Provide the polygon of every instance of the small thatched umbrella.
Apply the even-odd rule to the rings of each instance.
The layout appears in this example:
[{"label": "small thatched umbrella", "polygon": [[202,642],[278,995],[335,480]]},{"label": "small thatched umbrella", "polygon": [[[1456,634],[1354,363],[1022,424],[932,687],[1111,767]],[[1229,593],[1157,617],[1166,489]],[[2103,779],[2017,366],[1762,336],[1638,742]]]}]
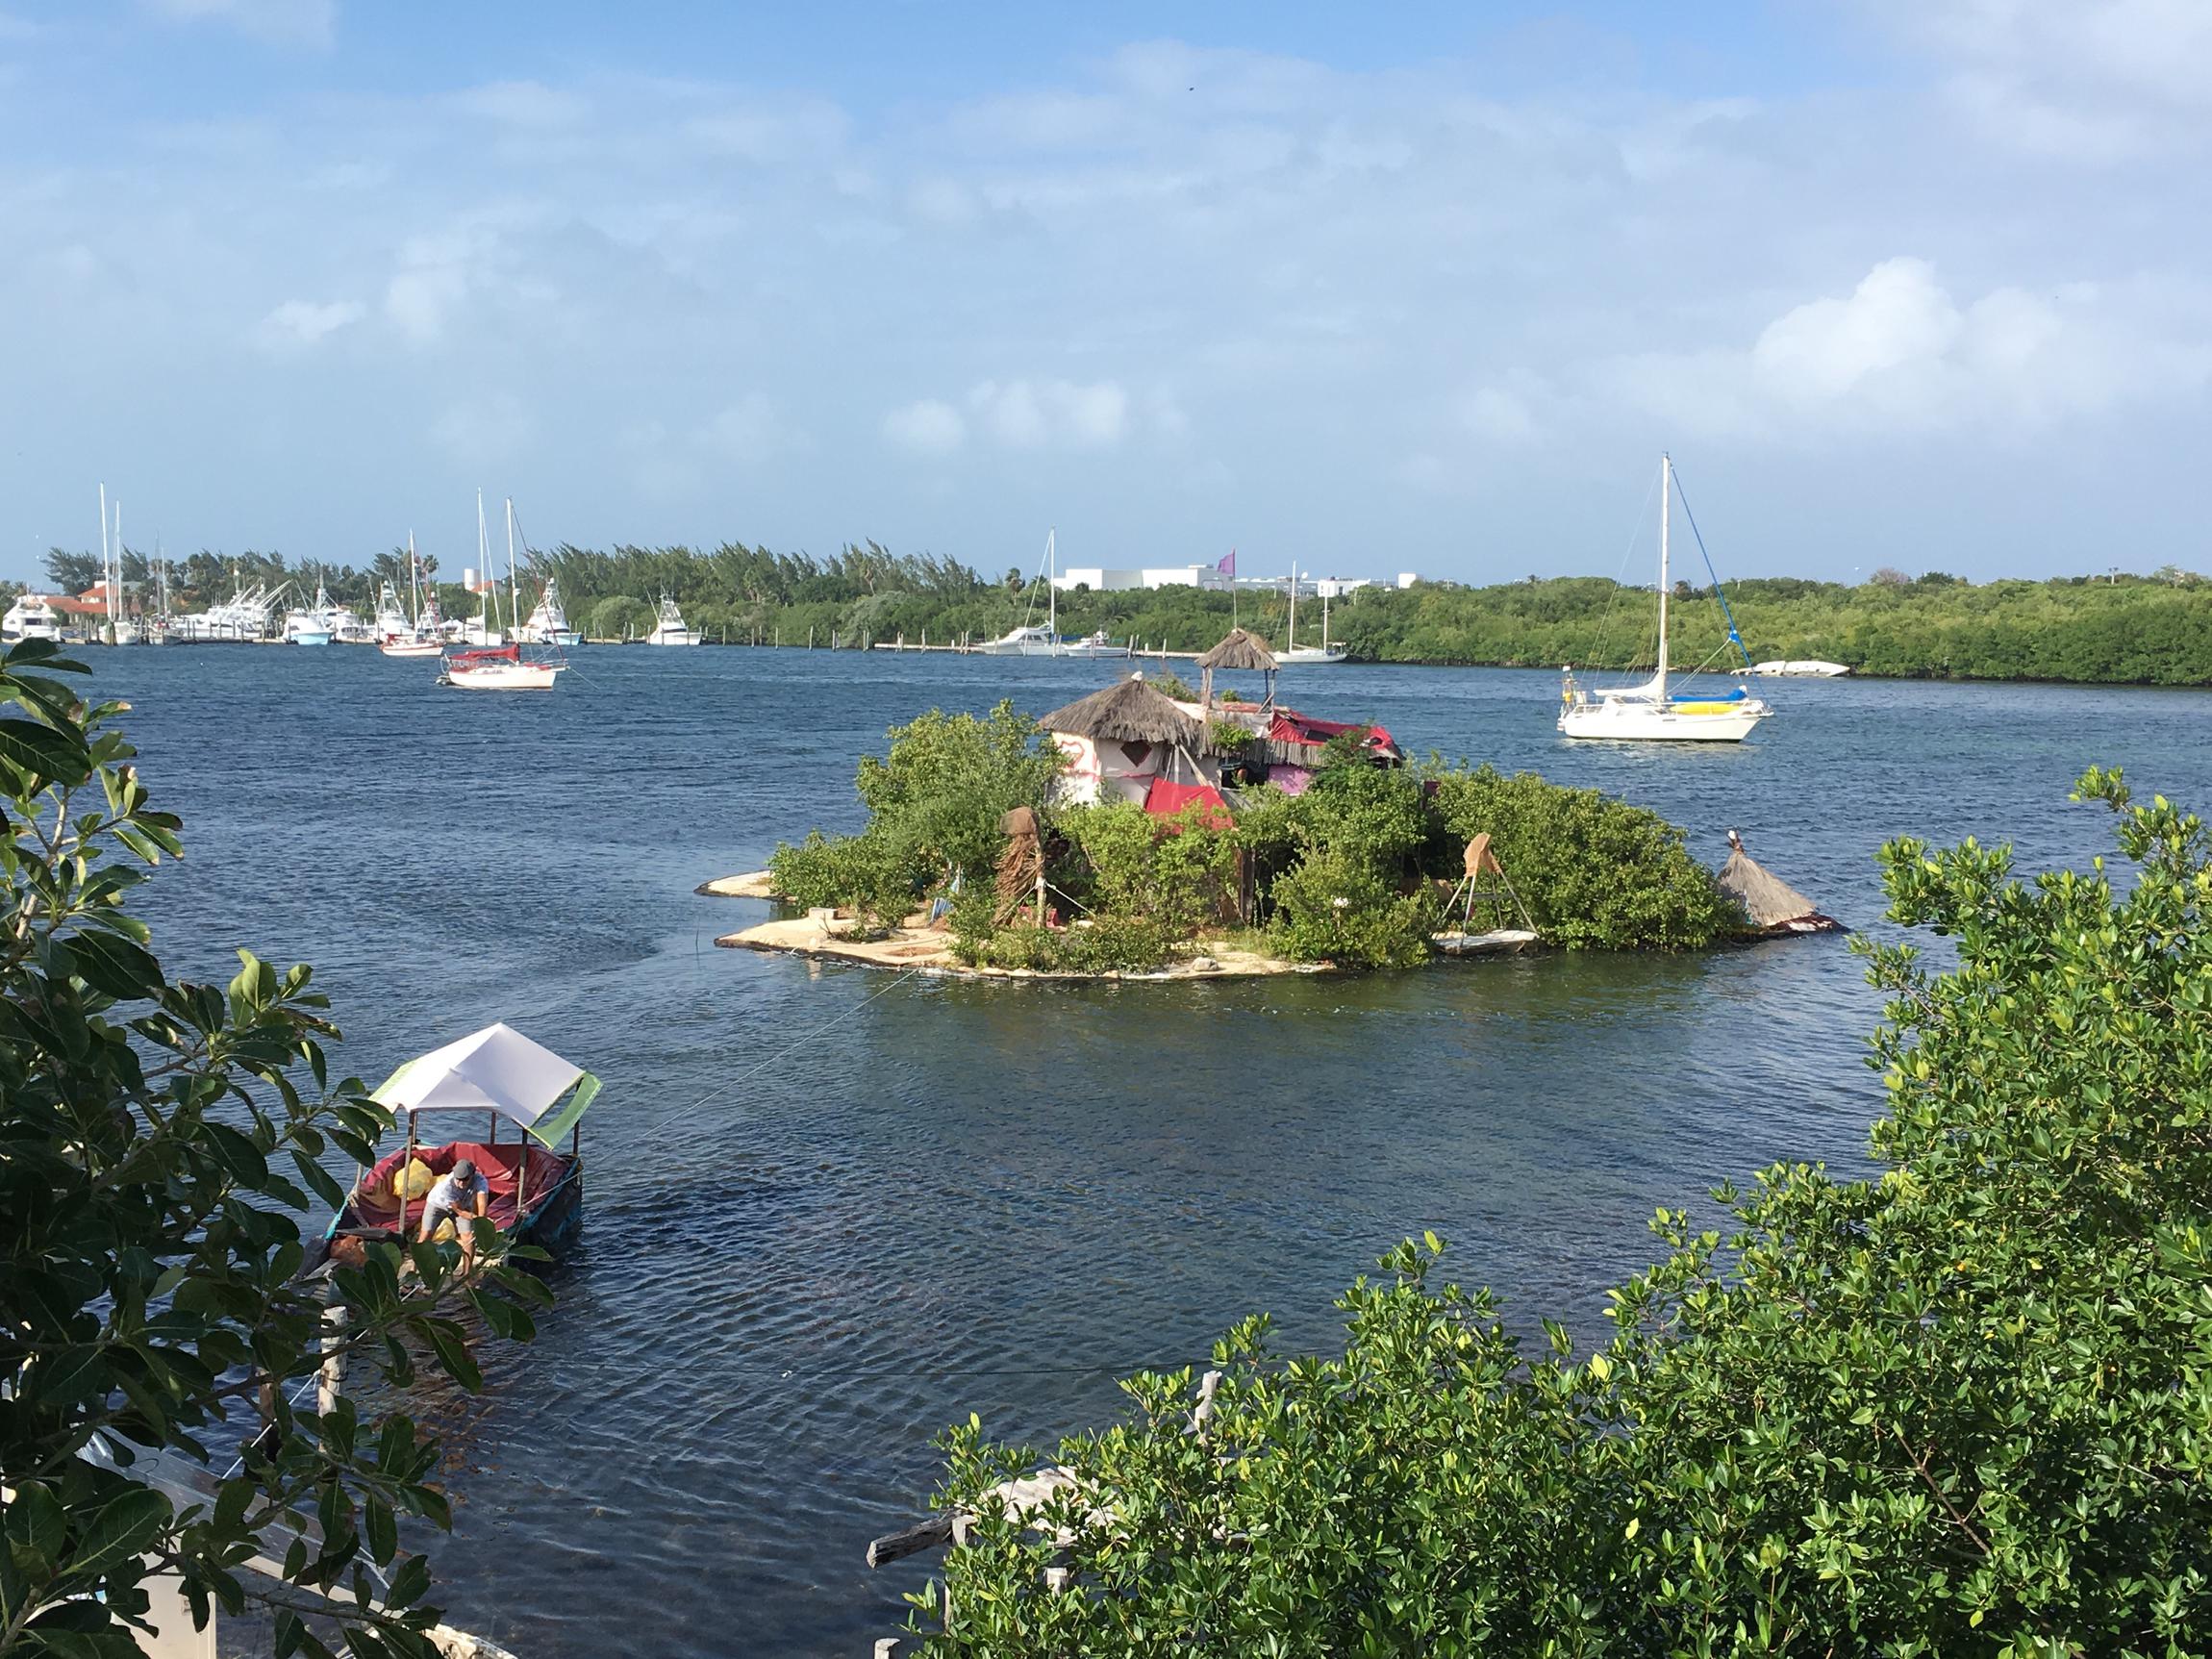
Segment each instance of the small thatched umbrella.
[{"label": "small thatched umbrella", "polygon": [[1832,931],[1839,925],[1819,912],[1815,902],[1765,869],[1748,856],[1736,830],[1727,832],[1731,851],[1716,881],[1722,892],[1740,904],[1754,926],[1761,930]]},{"label": "small thatched umbrella", "polygon": [[1196,660],[1201,672],[1201,705],[1207,719],[1211,718],[1213,674],[1216,668],[1262,672],[1268,676],[1266,701],[1272,703],[1273,676],[1278,666],[1277,661],[1262,639],[1237,626],[1214,647]]}]

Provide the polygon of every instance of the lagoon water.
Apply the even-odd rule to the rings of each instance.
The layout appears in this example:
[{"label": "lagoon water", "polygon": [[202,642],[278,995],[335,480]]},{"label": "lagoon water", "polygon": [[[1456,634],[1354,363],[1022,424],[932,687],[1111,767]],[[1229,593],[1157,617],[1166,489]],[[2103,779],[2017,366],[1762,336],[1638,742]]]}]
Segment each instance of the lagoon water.
[{"label": "lagoon water", "polygon": [[[314,965],[347,1036],[340,1062],[373,1082],[403,1057],[501,1018],[600,1072],[608,1086],[587,1125],[587,1230],[534,1346],[491,1352],[485,1395],[417,1401],[447,1431],[457,1531],[432,1547],[449,1618],[534,1658],[868,1652],[930,1563],[867,1571],[866,1542],[921,1516],[935,1474],[930,1437],[972,1409],[996,1435],[1038,1443],[1116,1413],[1119,1373],[1195,1361],[1236,1317],[1269,1309],[1289,1349],[1333,1342],[1332,1296],[1395,1240],[1430,1227],[1451,1240],[1454,1276],[1497,1287],[1518,1322],[1548,1313],[1594,1333],[1604,1288],[1649,1258],[1648,1216],[1778,1159],[1857,1160],[1880,1092],[1862,1056],[1880,1006],[1840,941],[1819,938],[1682,959],[1563,957],[1368,978],[1066,988],[940,983],[712,947],[761,907],[695,896],[700,880],[760,866],[778,839],[858,824],[854,761],[919,709],[1051,708],[1109,680],[1114,664],[765,650],[586,649],[552,695],[465,696],[434,686],[434,667],[364,651],[202,647],[93,653],[102,692],[125,697],[155,801],[185,816],[188,860],[154,882],[146,907],[171,971],[227,978],[235,946]],[[1568,743],[1553,732],[1554,678],[1532,672],[1342,666],[1285,671],[1284,699],[1328,716],[1379,719],[1404,743],[1616,791],[1684,824],[1710,864],[1732,824],[1766,865],[1855,925],[1879,917],[1873,850],[1889,835],[2012,840],[2023,868],[2085,865],[2110,844],[2104,813],[2066,804],[2070,780],[2097,761],[2194,806],[2212,802],[2212,701],[2187,691],[1838,682],[1770,682],[1782,714],[1743,747],[1643,749]]]}]

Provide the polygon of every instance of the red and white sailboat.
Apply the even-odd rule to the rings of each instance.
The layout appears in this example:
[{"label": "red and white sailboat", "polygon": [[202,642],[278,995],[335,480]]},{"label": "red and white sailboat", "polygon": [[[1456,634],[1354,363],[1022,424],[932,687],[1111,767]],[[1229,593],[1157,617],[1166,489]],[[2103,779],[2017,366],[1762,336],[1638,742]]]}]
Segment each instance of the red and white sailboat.
[{"label": "red and white sailboat", "polygon": [[[461,650],[446,658],[440,683],[461,689],[483,691],[551,690],[568,664],[557,651],[525,659],[519,641],[513,641],[500,644],[487,644]],[[517,614],[513,499],[507,498],[506,509],[509,558],[510,618]],[[480,495],[479,500],[480,547],[487,545]],[[495,605],[497,583],[494,575],[489,591]],[[486,634],[490,634],[490,617],[488,607]]]}]

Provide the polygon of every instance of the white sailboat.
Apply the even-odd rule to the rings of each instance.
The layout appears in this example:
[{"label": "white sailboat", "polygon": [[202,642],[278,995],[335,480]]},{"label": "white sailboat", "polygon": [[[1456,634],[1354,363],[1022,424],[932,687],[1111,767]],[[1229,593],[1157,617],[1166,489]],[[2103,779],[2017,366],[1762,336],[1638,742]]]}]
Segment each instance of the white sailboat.
[{"label": "white sailboat", "polygon": [[665,593],[661,600],[655,628],[644,637],[643,644],[660,646],[676,646],[696,645],[703,642],[697,631],[687,625],[673,597]]},{"label": "white sailboat", "polygon": [[1321,645],[1300,647],[1295,644],[1295,603],[1299,577],[1294,567],[1290,583],[1290,607],[1286,637],[1286,649],[1273,653],[1278,665],[1330,665],[1344,662],[1347,654],[1342,647],[1331,647],[1328,638],[1328,598],[1323,594],[1323,625]]},{"label": "white sailboat", "polygon": [[1048,530],[1047,545],[1041,568],[1048,598],[1048,621],[1041,626],[1025,623],[992,641],[983,641],[968,647],[970,654],[1008,656],[1093,659],[1128,658],[1133,648],[1125,641],[1114,641],[1101,630],[1078,641],[1062,641],[1057,634],[1056,530]]},{"label": "white sailboat", "polygon": [[1774,711],[1741,685],[1722,697],[1678,700],[1668,692],[1668,611],[1671,590],[1669,539],[1673,480],[1671,458],[1663,454],[1661,482],[1662,517],[1659,543],[1659,621],[1656,672],[1648,681],[1619,689],[1586,689],[1577,682],[1571,666],[1565,668],[1558,729],[1569,738],[1623,741],[1677,741],[1740,742]]},{"label": "white sailboat", "polygon": [[437,624],[435,596],[425,608],[422,596],[421,572],[412,531],[408,542],[413,616],[401,609],[391,583],[385,583],[380,599],[376,640],[381,654],[397,658],[426,658],[440,655],[444,647],[441,633]]}]

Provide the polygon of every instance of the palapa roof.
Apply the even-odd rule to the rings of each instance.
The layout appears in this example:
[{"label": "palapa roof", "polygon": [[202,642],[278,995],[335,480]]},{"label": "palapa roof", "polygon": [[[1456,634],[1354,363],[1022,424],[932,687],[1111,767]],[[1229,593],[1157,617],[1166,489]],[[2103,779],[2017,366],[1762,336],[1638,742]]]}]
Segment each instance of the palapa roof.
[{"label": "palapa roof", "polygon": [[1238,626],[1213,648],[1197,659],[1197,666],[1202,669],[1274,671],[1279,665],[1263,640]]},{"label": "palapa roof", "polygon": [[1733,850],[1718,875],[1718,887],[1741,905],[1754,925],[1765,928],[1815,915],[1818,909],[1813,901],[1763,868],[1739,846]]},{"label": "palapa roof", "polygon": [[1175,744],[1195,750],[1203,735],[1198,721],[1182,711],[1165,692],[1148,683],[1138,673],[1042,716],[1039,723],[1049,731],[1096,740]]}]

